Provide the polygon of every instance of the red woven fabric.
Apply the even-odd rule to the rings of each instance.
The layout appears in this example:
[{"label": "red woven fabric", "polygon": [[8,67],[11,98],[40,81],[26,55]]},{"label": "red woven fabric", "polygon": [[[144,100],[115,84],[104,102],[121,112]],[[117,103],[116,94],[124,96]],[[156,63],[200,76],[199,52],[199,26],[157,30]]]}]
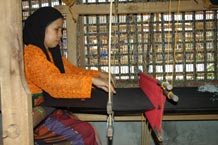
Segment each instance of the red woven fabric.
[{"label": "red woven fabric", "polygon": [[148,111],[145,112],[145,115],[151,126],[154,131],[156,131],[161,134],[162,128],[162,120],[164,108],[164,103],[165,105],[166,98],[163,94],[163,90],[161,88],[158,84],[157,80],[148,75],[144,73],[141,73],[139,74],[140,78],[140,86],[143,91],[148,97],[152,103],[154,105],[155,109]]}]

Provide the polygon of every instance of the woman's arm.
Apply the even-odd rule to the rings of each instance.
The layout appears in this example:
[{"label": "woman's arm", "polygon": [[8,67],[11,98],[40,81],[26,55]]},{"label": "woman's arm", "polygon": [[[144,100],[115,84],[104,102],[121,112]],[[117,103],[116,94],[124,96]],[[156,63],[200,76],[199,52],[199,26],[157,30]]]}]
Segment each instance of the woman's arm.
[{"label": "woman's arm", "polygon": [[[73,65],[64,57],[63,58],[63,62],[65,67],[65,71],[68,73],[76,73],[82,75],[88,75],[93,77],[92,81],[93,85],[97,87],[98,88],[100,88],[107,92],[108,92],[109,86],[108,82],[109,76],[109,74],[108,73],[103,71],[89,70],[83,68],[79,68]],[[115,89],[115,80],[113,76],[112,75],[110,76],[111,80],[111,90],[114,94],[116,92]]]},{"label": "woman's arm", "polygon": [[44,90],[52,96],[56,98],[89,98],[91,93],[92,83],[92,79],[93,77],[89,75],[81,75],[77,73],[70,74],[68,73],[60,73],[60,72],[56,66],[51,62],[47,60],[44,54],[39,48],[32,46],[28,46],[28,48],[25,48],[24,60],[25,62],[25,71],[28,82],[32,83],[43,90]]},{"label": "woman's arm", "polygon": [[81,75],[85,75],[89,76],[98,77],[100,75],[100,71],[94,70],[89,70],[84,68],[80,68],[72,64],[64,57],[62,57],[63,62],[64,64],[65,72],[68,73],[72,73]]}]

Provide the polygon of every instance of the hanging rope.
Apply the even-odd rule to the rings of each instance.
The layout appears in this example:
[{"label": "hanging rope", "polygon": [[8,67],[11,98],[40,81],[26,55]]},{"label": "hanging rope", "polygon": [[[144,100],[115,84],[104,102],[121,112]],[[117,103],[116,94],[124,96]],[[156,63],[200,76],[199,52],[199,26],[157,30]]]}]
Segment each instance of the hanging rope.
[{"label": "hanging rope", "polygon": [[[171,45],[170,44],[171,37],[169,37],[173,35],[170,32],[170,30],[172,26],[172,22],[170,22],[170,17],[168,20],[168,27],[167,42],[168,48],[167,46],[168,56],[167,62],[168,60],[168,64],[170,67],[170,52],[171,48],[170,46],[174,47],[172,48],[173,54],[173,64],[172,68],[173,68],[171,76],[172,76],[172,78],[171,82],[172,86],[173,86],[175,78],[175,63],[177,62],[176,55],[176,51],[178,39],[179,39],[178,34],[178,27],[176,24],[175,29],[175,42],[173,46]],[[172,5],[172,0],[170,0],[169,5],[169,9],[168,14],[169,18],[172,14],[172,9],[171,11]],[[178,0],[177,10],[177,14],[178,16],[180,12],[180,8],[181,2],[182,1]],[[177,19],[176,23],[179,24],[178,22],[180,21],[178,20]],[[167,79],[165,80],[169,82],[169,79]],[[168,73],[167,71],[167,75],[168,77]]]},{"label": "hanging rope", "polygon": [[111,94],[112,94],[110,90],[111,90],[111,86],[110,85],[111,81],[111,77],[110,73],[111,69],[111,33],[112,29],[111,31],[112,27],[112,0],[110,0],[110,9],[109,24],[109,42],[108,46],[109,44],[108,49],[109,49],[108,52],[109,52],[108,55],[108,73],[109,71],[108,75],[109,74],[108,78],[109,78],[108,82],[109,86],[108,101],[108,103],[112,103],[112,101]]},{"label": "hanging rope", "polygon": [[76,0],[62,0],[62,2],[63,2],[68,6],[68,10],[69,10],[72,16],[72,18],[76,24],[77,20],[76,17],[72,10],[73,5],[75,4]]},{"label": "hanging rope", "polygon": [[108,78],[109,78],[108,81],[109,88],[108,97],[107,107],[108,119],[107,124],[108,122],[108,126],[107,137],[110,139],[108,140],[112,140],[113,136],[113,118],[112,103],[112,99],[111,84],[110,86],[111,82],[111,74],[110,76],[111,68],[111,40],[112,18],[112,7],[113,9],[112,5],[112,3],[113,5],[112,0],[110,0],[110,8],[109,23],[109,37],[108,52]]},{"label": "hanging rope", "polygon": [[[147,43],[148,41],[147,45],[147,49],[145,59],[146,68],[145,66],[145,72],[148,72],[149,70],[150,57],[151,49],[152,49],[151,46],[152,48],[151,43],[151,33],[149,33],[147,39]],[[153,19],[152,14],[153,13],[149,13],[148,15],[148,19],[147,20],[149,32],[150,32],[152,23],[151,22],[152,17]]]},{"label": "hanging rope", "polygon": [[[168,19],[168,26],[167,41],[167,50],[168,54],[167,52],[168,59],[167,57],[168,66],[170,63],[170,39],[171,41],[170,37],[171,33],[170,35],[170,27],[171,29],[170,24],[171,26],[170,21],[171,10],[172,4],[171,0],[170,0],[169,4]],[[167,75],[165,76],[168,76],[169,75],[167,70]],[[166,81],[168,81],[170,80],[166,78]]]},{"label": "hanging rope", "polygon": [[[175,41],[173,51],[174,49],[173,53],[174,51],[173,57],[174,55],[173,60],[173,68],[175,68],[175,63],[177,62],[176,53],[177,47],[177,43],[179,38],[178,34],[179,20],[177,19],[176,23],[178,24],[176,25],[175,26]],[[178,0],[177,11],[177,15],[179,15],[180,11],[180,5],[181,1],[179,0]],[[175,78],[175,70],[173,70],[172,74],[173,78],[172,81],[172,85],[173,85]]]},{"label": "hanging rope", "polygon": [[[175,43],[174,48],[177,48],[177,43],[179,39],[178,33],[178,29],[179,27],[177,24],[175,27]],[[178,0],[177,11],[177,15],[179,15],[180,11],[180,5],[181,1],[179,0]],[[176,55],[176,51],[174,51],[174,61],[177,62]],[[176,23],[179,24],[179,19],[177,19]]]},{"label": "hanging rope", "polygon": [[[168,32],[167,36],[168,46],[167,48],[168,52],[168,64],[170,67],[170,51],[172,48],[173,54],[173,64],[172,68],[173,66],[172,75],[171,73],[172,79],[171,81],[172,87],[175,79],[175,63],[177,62],[176,55],[176,51],[178,39],[179,39],[178,34],[178,27],[176,24],[175,29],[175,42],[173,46],[169,44],[171,43],[170,42],[172,38],[169,36],[173,36],[172,35],[170,32],[170,30],[172,26],[172,22],[170,22],[170,18],[168,20]],[[171,11],[172,5],[172,0],[170,0],[169,5],[169,9],[168,16],[170,17],[172,15],[172,9]],[[182,1],[178,0],[177,10],[177,14],[178,16],[180,12],[180,8],[181,2]],[[179,21],[178,19],[176,23],[178,24],[178,20]],[[169,81],[169,79],[165,79],[168,81]],[[168,73],[167,71],[167,75],[168,77]],[[171,46],[174,48],[169,47]]]}]

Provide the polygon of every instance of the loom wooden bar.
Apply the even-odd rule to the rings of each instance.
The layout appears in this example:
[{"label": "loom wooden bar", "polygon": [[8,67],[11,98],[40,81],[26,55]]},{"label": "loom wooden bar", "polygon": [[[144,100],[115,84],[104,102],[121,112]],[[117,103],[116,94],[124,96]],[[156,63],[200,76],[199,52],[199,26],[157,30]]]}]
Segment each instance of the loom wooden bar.
[{"label": "loom wooden bar", "polygon": [[[201,120],[218,120],[218,114],[170,114],[172,115],[167,114],[169,115],[164,115],[163,118],[164,121],[182,121]],[[76,116],[82,120],[87,121],[104,121],[102,122],[106,121],[107,117],[107,115],[91,114],[75,113]],[[131,115],[119,116],[115,116],[114,119],[116,121],[140,121],[145,119],[142,114],[138,114],[136,115]]]},{"label": "loom wooden bar", "polygon": [[[148,13],[165,12],[169,12],[169,2],[140,2],[136,3],[122,3],[118,4],[118,13],[121,14],[129,14]],[[82,14],[109,14],[109,4],[103,4],[99,5],[95,4],[83,5],[77,5],[75,4],[72,8],[73,12],[75,12],[75,15]],[[180,4],[180,11],[192,11],[205,10],[207,9],[202,1],[198,1],[198,3],[192,0],[187,0],[189,1],[181,1]],[[171,1],[171,12],[177,12],[178,10],[178,2],[173,1],[172,3]],[[67,9],[63,10],[68,13],[68,9],[67,6],[57,6],[60,7],[66,7]]]},{"label": "loom wooden bar", "polygon": [[33,137],[32,116],[31,114],[32,110],[31,101],[31,97],[26,94],[25,88],[27,88],[24,79],[23,61],[22,30],[22,19],[21,0],[8,0],[4,1],[0,1],[0,20],[1,18],[0,27],[0,35],[1,33],[0,42],[0,78],[0,87],[1,107],[2,119],[3,145],[18,145],[20,144],[25,145],[33,145]]}]

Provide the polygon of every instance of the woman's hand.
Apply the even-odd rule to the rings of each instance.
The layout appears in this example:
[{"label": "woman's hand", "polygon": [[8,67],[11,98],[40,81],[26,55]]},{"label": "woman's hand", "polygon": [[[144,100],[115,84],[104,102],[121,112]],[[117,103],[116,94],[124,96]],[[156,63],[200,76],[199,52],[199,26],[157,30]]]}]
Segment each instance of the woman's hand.
[{"label": "woman's hand", "polygon": [[112,93],[116,93],[115,89],[112,83],[108,84],[108,79],[104,79],[99,76],[100,77],[93,77],[92,80],[92,84],[98,88],[102,89],[107,92],[109,92],[109,85],[110,85],[110,89],[112,90],[110,90]]},{"label": "woman's hand", "polygon": [[[105,72],[102,71],[99,76],[99,77],[108,81],[109,79],[109,73]],[[110,76],[111,82],[114,88],[116,87],[116,82],[114,77],[110,74]]]}]

